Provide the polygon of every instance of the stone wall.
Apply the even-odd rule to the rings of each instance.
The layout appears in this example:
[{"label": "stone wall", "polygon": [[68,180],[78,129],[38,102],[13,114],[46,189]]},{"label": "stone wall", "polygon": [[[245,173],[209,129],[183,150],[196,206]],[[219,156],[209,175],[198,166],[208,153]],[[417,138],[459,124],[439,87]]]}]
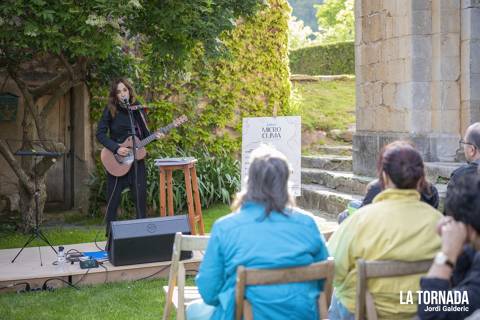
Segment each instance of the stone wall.
[{"label": "stone wall", "polygon": [[477,88],[478,70],[480,66],[479,57],[474,52],[479,49],[477,26],[480,22],[478,16],[478,7],[473,0],[358,0],[355,5],[356,29],[356,65],[357,99],[356,105],[357,121],[357,132],[354,138],[354,151],[353,168],[356,173],[374,175],[376,158],[382,146],[391,141],[401,138],[411,139],[422,152],[426,161],[454,161],[461,133],[469,123],[480,120],[478,97],[474,96],[480,92]]}]

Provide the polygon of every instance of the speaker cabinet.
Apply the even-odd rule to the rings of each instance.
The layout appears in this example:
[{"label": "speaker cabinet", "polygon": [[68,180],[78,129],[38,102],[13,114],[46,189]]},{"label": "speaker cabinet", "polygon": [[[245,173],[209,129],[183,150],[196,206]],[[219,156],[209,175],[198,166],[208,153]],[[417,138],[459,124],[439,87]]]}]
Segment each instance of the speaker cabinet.
[{"label": "speaker cabinet", "polygon": [[[171,261],[174,239],[176,232],[180,232],[184,234],[191,234],[190,228],[187,215],[173,216],[121,221],[113,221],[111,224],[111,230],[108,242],[108,255],[110,263],[115,266],[119,266],[154,262],[165,261]],[[192,257],[192,251],[187,252],[182,252],[181,259],[187,259]]]}]

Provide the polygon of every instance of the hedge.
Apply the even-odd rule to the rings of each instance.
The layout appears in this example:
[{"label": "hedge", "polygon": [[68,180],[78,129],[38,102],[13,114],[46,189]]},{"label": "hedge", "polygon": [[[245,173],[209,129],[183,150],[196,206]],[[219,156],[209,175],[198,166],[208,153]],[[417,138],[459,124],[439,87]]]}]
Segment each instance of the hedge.
[{"label": "hedge", "polygon": [[292,74],[325,75],[350,74],[355,74],[354,43],[350,41],[302,48],[290,52],[290,70]]}]

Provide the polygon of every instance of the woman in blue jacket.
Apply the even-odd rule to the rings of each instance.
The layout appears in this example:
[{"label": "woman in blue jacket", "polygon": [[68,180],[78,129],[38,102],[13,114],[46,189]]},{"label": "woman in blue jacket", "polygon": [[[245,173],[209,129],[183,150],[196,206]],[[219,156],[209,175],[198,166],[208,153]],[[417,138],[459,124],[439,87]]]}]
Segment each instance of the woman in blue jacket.
[{"label": "woman in blue jacket", "polygon": [[[240,264],[248,268],[260,268],[269,269],[302,266],[325,260],[329,256],[324,240],[311,216],[307,213],[293,207],[293,201],[288,191],[289,167],[285,157],[274,149],[263,146],[252,153],[248,177],[247,190],[239,194],[233,206],[234,212],[216,221],[213,227],[210,240],[196,279],[197,286],[205,304],[191,305],[187,310],[187,319],[233,319],[235,310],[235,292],[236,270]],[[318,281],[312,282],[246,287],[246,296],[252,306],[255,319],[303,319],[318,319],[317,299],[324,283]],[[201,312],[207,312],[203,317],[198,317]]]}]

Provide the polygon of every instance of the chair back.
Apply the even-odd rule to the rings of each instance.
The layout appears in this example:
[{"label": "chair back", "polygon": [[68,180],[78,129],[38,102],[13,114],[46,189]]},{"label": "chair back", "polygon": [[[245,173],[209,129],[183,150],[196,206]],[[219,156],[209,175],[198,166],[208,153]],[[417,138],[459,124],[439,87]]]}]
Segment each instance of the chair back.
[{"label": "chair back", "polygon": [[253,319],[253,315],[251,305],[245,298],[245,287],[251,285],[260,285],[281,284],[299,282],[304,282],[325,279],[324,288],[319,297],[318,301],[320,313],[320,319],[328,318],[328,307],[330,303],[332,288],[332,283],[334,272],[334,261],[331,256],[325,261],[316,263],[306,266],[289,268],[275,269],[248,269],[243,266],[237,267],[237,276],[235,297],[236,301],[235,320],[241,320],[243,315],[245,320],[249,320]]},{"label": "chair back", "polygon": [[367,288],[367,280],[374,278],[394,277],[401,276],[418,274],[427,272],[432,264],[432,260],[426,260],[409,262],[405,261],[382,260],[376,261],[366,261],[362,259],[357,259],[357,277],[356,300],[356,305],[355,320],[362,320],[366,318],[370,320],[374,320],[378,319],[376,311],[373,297]]},{"label": "chair back", "polygon": [[178,298],[177,319],[185,319],[185,303],[184,299],[185,293],[185,270],[184,263],[180,261],[181,251],[204,251],[206,249],[210,236],[184,235],[180,232],[176,232],[173,248],[172,260],[170,268],[168,284],[168,291],[166,295],[166,299],[164,311],[162,320],[168,319],[171,311],[173,297],[175,286],[178,286]]}]

